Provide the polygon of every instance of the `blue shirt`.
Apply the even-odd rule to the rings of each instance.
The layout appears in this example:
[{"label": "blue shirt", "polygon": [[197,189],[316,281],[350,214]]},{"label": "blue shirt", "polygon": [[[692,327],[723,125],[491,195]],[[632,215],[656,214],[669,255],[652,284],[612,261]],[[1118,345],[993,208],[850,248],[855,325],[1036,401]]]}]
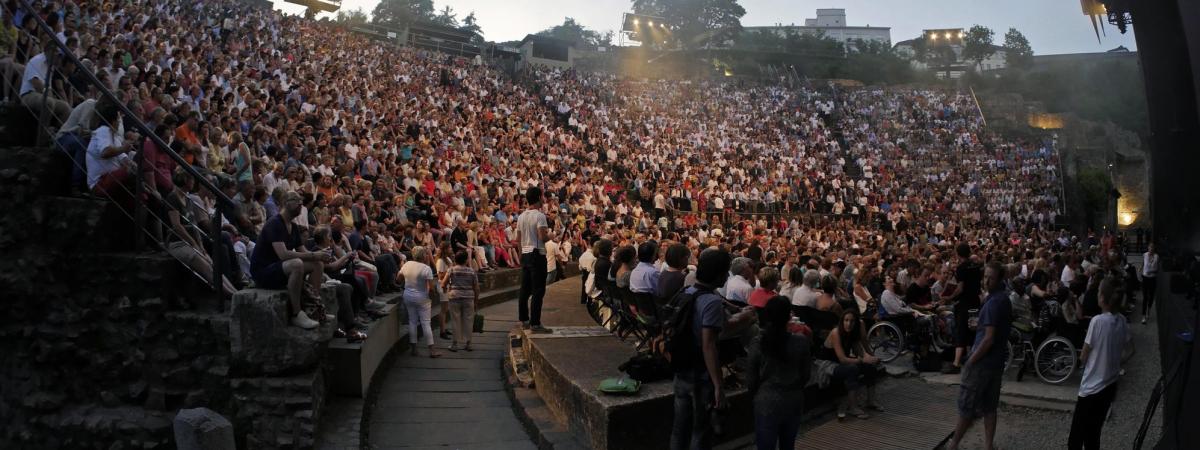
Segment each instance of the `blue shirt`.
[{"label": "blue shirt", "polygon": [[636,293],[654,293],[658,285],[659,272],[651,263],[640,262],[631,273],[630,278],[630,291]]},{"label": "blue shirt", "polygon": [[976,362],[979,367],[997,370],[1002,370],[1007,356],[1007,342],[1011,333],[1012,308],[1008,292],[1003,288],[990,293],[981,308],[972,354],[977,350],[978,346],[983,340],[986,333],[985,327],[994,326],[994,331],[992,344],[987,353]]}]

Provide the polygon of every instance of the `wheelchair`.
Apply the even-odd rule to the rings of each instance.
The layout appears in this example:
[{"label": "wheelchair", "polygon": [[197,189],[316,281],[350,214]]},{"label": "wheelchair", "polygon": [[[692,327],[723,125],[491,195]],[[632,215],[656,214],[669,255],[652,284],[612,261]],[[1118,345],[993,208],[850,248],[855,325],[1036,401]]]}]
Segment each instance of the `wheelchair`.
[{"label": "wheelchair", "polygon": [[1076,341],[1082,341],[1082,336],[1069,336],[1065,322],[1062,318],[1061,307],[1057,301],[1049,300],[1042,305],[1040,313],[1032,325],[1023,330],[1015,326],[1007,343],[1008,357],[1004,368],[1006,372],[1011,366],[1016,368],[1016,380],[1020,381],[1031,366],[1042,381],[1049,384],[1061,384],[1068,380],[1077,368],[1079,347]]},{"label": "wheelchair", "polygon": [[927,321],[922,321],[909,315],[889,315],[880,306],[877,310],[877,320],[868,330],[867,337],[872,353],[883,362],[891,362],[908,350],[914,350],[918,345],[925,344],[929,345],[928,351],[939,353],[946,349],[953,347],[953,340],[950,331],[953,321],[949,316],[945,317],[938,314],[929,315]]}]

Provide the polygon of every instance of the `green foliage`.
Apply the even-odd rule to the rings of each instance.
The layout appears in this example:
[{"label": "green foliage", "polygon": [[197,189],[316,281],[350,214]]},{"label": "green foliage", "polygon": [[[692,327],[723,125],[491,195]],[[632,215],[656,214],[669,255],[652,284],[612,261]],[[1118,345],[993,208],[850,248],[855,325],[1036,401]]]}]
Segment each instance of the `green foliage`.
[{"label": "green foliage", "polygon": [[350,24],[365,24],[368,19],[366,13],[360,7],[359,9],[349,10],[339,10],[336,15],[334,20],[339,23]]},{"label": "green foliage", "polygon": [[738,35],[742,29],[740,19],[747,13],[737,0],[632,0],[634,13],[660,17],[665,19],[672,31],[672,42],[686,49],[701,48],[711,44],[718,45]]},{"label": "green foliage", "polygon": [[586,28],[570,17],[565,17],[563,23],[537,33],[537,35],[551,37],[577,43],[578,44],[598,46],[611,46],[612,39],[613,35],[612,31],[600,32]]},{"label": "green foliage", "polygon": [[997,77],[972,77],[968,80],[982,96],[988,93],[1020,93],[1026,100],[1040,101],[1047,112],[1061,113],[1068,112],[1073,113],[1084,119],[1100,122],[1110,121],[1145,138],[1149,136],[1148,113],[1141,72],[1136,59],[1113,60],[1090,64],[1060,64],[1028,70],[1005,70]]},{"label": "green foliage", "polygon": [[476,16],[474,10],[462,19],[461,28],[465,31],[467,31],[478,34],[481,34],[481,27],[478,25]]},{"label": "green foliage", "polygon": [[433,17],[432,22],[439,25],[456,28],[460,26],[456,14],[451,6],[447,5]]},{"label": "green foliage", "polygon": [[986,27],[979,25],[973,25],[966,33],[963,39],[963,43],[962,56],[964,60],[975,62],[974,66],[977,67],[986,59],[995,53],[993,41],[994,35],[993,31]]},{"label": "green foliage", "polygon": [[1098,220],[1106,215],[1112,198],[1113,187],[1110,176],[1105,170],[1098,168],[1081,168],[1078,173],[1076,179],[1079,191],[1079,197],[1086,224],[1091,229],[1099,229],[1106,223]]},{"label": "green foliage", "polygon": [[372,22],[376,24],[397,26],[406,24],[414,20],[434,20],[434,8],[432,0],[380,0],[372,12]]},{"label": "green foliage", "polygon": [[1006,62],[1008,66],[1020,69],[1027,68],[1032,64],[1033,51],[1028,41],[1022,33],[1015,28],[1011,28],[1005,33],[1003,46],[1006,51]]}]

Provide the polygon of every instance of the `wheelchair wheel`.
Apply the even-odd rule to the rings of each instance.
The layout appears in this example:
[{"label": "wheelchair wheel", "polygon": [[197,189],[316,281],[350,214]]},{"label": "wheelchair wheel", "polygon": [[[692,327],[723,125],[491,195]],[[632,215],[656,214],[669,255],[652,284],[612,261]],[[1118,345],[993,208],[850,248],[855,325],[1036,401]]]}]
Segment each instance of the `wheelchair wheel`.
[{"label": "wheelchair wheel", "polygon": [[904,348],[904,335],[898,326],[890,322],[880,321],[870,328],[868,334],[868,341],[873,354],[883,362],[889,362],[899,357]]},{"label": "wheelchair wheel", "polygon": [[1054,336],[1045,340],[1038,348],[1035,354],[1035,369],[1038,375],[1044,382],[1052,384],[1061,384],[1069,378],[1077,366],[1077,355],[1075,347],[1068,339],[1060,336]]},{"label": "wheelchair wheel", "polygon": [[1014,366],[1017,358],[1016,352],[1017,348],[1011,340],[1006,343],[1007,355],[1002,372],[1003,373],[1008,373],[1009,369]]}]

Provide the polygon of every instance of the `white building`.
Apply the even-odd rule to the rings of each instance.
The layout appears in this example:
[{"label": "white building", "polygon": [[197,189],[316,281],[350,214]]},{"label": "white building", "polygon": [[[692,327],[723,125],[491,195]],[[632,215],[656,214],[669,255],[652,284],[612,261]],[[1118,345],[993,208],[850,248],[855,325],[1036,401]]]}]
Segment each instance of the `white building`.
[{"label": "white building", "polygon": [[918,40],[928,39],[923,37],[898,42],[893,49],[897,55],[909,59],[912,66],[920,70],[937,70],[939,78],[945,78],[948,73],[950,78],[959,78],[970,68],[980,72],[1005,68],[1007,66],[1006,49],[1000,46],[992,46],[993,53],[983,60],[976,67],[974,61],[963,60],[963,47],[960,40],[949,43],[930,43],[926,45],[927,51],[932,52],[939,47],[948,47],[954,54],[954,60],[948,64],[938,61],[935,56],[926,55],[925,61],[921,61],[917,56]]},{"label": "white building", "polygon": [[[845,9],[837,8],[835,9],[817,9],[817,17],[805,19],[805,25],[746,26],[744,30],[751,31],[758,30],[775,32],[783,36],[789,31],[793,31],[803,34],[816,34],[820,33],[844,44],[851,44],[857,40],[881,42],[891,46],[890,27],[854,26],[848,25]],[[847,45],[847,49],[853,49],[853,45]]]}]

